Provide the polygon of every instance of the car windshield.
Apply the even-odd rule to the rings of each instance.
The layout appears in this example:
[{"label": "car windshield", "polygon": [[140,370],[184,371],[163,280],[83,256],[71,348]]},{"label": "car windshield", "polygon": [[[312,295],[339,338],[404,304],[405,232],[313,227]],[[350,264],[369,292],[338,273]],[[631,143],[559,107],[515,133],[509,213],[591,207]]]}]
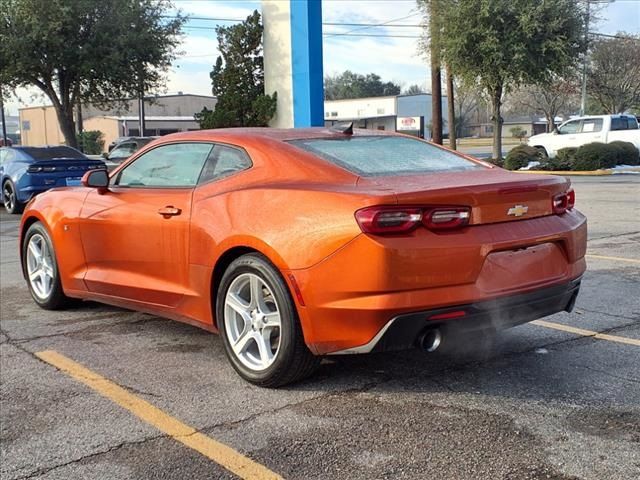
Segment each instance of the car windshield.
[{"label": "car windshield", "polygon": [[361,176],[385,176],[474,170],[484,168],[455,154],[419,140],[397,136],[358,136],[341,139],[310,139],[294,140],[289,143],[331,162]]},{"label": "car windshield", "polygon": [[53,147],[29,147],[20,149],[25,153],[36,160],[72,159],[86,159],[86,157],[80,152],[72,148],[65,146],[55,146]]}]

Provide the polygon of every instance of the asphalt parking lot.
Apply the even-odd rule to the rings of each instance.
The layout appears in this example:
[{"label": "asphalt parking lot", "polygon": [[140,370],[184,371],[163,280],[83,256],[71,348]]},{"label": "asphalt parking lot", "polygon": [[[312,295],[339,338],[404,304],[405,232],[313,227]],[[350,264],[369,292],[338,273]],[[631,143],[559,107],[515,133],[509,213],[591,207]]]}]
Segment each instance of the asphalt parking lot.
[{"label": "asphalt parking lot", "polygon": [[484,479],[627,480],[640,478],[640,176],[573,177],[578,206],[589,218],[588,268],[575,311],[544,318],[549,323],[524,325],[502,333],[493,345],[469,345],[469,352],[453,357],[428,356],[417,351],[328,359],[314,377],[300,384],[278,390],[261,390],[242,381],[227,363],[219,337],[189,326],[148,315],[90,303],[66,312],[46,312],[34,306],[21,276],[17,250],[18,218],[1,213],[0,411],[1,479],[134,479],[177,478],[202,479],[234,478],[341,479]]}]

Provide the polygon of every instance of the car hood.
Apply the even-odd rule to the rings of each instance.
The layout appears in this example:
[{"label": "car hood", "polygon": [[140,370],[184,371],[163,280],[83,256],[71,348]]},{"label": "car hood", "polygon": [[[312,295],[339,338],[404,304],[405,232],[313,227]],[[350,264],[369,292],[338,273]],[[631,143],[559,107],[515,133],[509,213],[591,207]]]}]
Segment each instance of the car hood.
[{"label": "car hood", "polygon": [[555,136],[555,134],[551,133],[541,133],[543,134],[539,134],[531,136],[528,141],[529,145],[533,145],[535,143],[533,142],[538,142],[546,140],[551,138]]}]

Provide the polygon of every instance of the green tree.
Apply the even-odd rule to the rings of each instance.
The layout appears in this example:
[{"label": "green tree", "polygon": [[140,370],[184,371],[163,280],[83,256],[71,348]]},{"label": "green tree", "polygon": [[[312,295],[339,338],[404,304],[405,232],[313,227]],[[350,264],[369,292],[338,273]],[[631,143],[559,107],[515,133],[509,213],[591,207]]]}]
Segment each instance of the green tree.
[{"label": "green tree", "polygon": [[77,135],[78,142],[78,146],[83,153],[90,155],[98,155],[102,153],[104,149],[104,137],[102,131],[84,131]]},{"label": "green tree", "polygon": [[584,27],[582,7],[577,0],[532,1],[528,0],[449,0],[443,3],[443,13],[442,54],[445,61],[459,76],[468,82],[478,82],[489,98],[492,106],[492,121],[494,126],[493,158],[502,158],[502,123],[501,108],[504,94],[514,87],[548,81],[554,74],[561,75],[578,60],[582,50]]},{"label": "green tree", "polygon": [[640,36],[633,36],[623,33],[619,33],[617,38],[604,38],[596,40],[592,45],[592,52],[590,58],[587,81],[587,91],[599,108],[601,113],[617,114],[634,109],[640,109]]},{"label": "green tree", "polygon": [[424,88],[423,88],[416,84],[414,84],[409,86],[406,90],[404,90],[402,94],[405,95],[415,95],[422,94],[426,93]]},{"label": "green tree", "polygon": [[383,82],[378,74],[372,73],[365,75],[355,73],[348,70],[342,73],[332,76],[325,76],[324,83],[325,100],[333,100],[370,97],[389,96],[399,95],[401,91],[401,87],[393,82]]},{"label": "green tree", "polygon": [[171,20],[164,16],[173,5],[167,0],[3,0],[0,13],[0,83],[12,88],[34,86],[44,92],[54,106],[62,133],[68,146],[77,146],[73,114],[74,106],[80,101],[108,108],[126,97],[136,96],[140,92],[159,88],[164,84],[166,71],[175,57],[175,49],[180,41],[179,35],[184,18],[179,15]]},{"label": "green tree", "polygon": [[216,28],[218,42],[221,55],[217,59],[210,76],[212,81],[212,91],[218,100],[214,111],[206,109],[194,116],[202,128],[243,127],[252,126],[266,126],[275,113],[277,104],[277,94],[269,95],[264,93],[264,65],[262,51],[262,39],[263,29],[260,14],[255,10],[244,22],[227,27],[221,26]]}]

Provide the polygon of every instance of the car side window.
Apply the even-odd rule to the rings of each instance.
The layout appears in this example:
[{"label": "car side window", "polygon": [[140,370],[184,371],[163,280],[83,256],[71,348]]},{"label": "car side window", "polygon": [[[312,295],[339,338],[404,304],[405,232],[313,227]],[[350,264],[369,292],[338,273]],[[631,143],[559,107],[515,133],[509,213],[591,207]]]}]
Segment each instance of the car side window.
[{"label": "car side window", "polygon": [[226,177],[240,171],[245,170],[251,167],[252,163],[246,152],[238,148],[222,145],[215,145],[207,161],[198,183],[205,183],[209,181]]},{"label": "car side window", "polygon": [[177,143],[179,144],[162,145],[146,152],[136,159],[123,170],[116,181],[116,185],[127,187],[153,187],[157,188],[170,187],[192,187],[196,185],[204,165],[212,148],[212,144],[206,143]]},{"label": "car side window", "polygon": [[11,160],[15,160],[16,155],[14,151],[9,149],[0,149],[0,164],[4,164],[10,161]]},{"label": "car side window", "polygon": [[577,133],[578,130],[580,125],[581,120],[574,120],[576,121],[572,121],[568,122],[559,128],[559,132],[562,134],[568,134]]},{"label": "car side window", "polygon": [[127,158],[133,154],[137,149],[135,143],[126,143],[116,147],[110,152],[108,157],[112,159],[119,158],[117,159]]},{"label": "car side window", "polygon": [[581,133],[592,133],[601,132],[603,125],[603,119],[586,119],[582,121],[582,126]]},{"label": "car side window", "polygon": [[627,117],[627,125],[628,129],[633,129],[631,130],[638,129],[638,122],[636,118],[631,117]]},{"label": "car side window", "polygon": [[619,117],[615,117],[611,119],[611,129],[612,131],[625,130],[627,129],[627,123],[626,118]]}]

